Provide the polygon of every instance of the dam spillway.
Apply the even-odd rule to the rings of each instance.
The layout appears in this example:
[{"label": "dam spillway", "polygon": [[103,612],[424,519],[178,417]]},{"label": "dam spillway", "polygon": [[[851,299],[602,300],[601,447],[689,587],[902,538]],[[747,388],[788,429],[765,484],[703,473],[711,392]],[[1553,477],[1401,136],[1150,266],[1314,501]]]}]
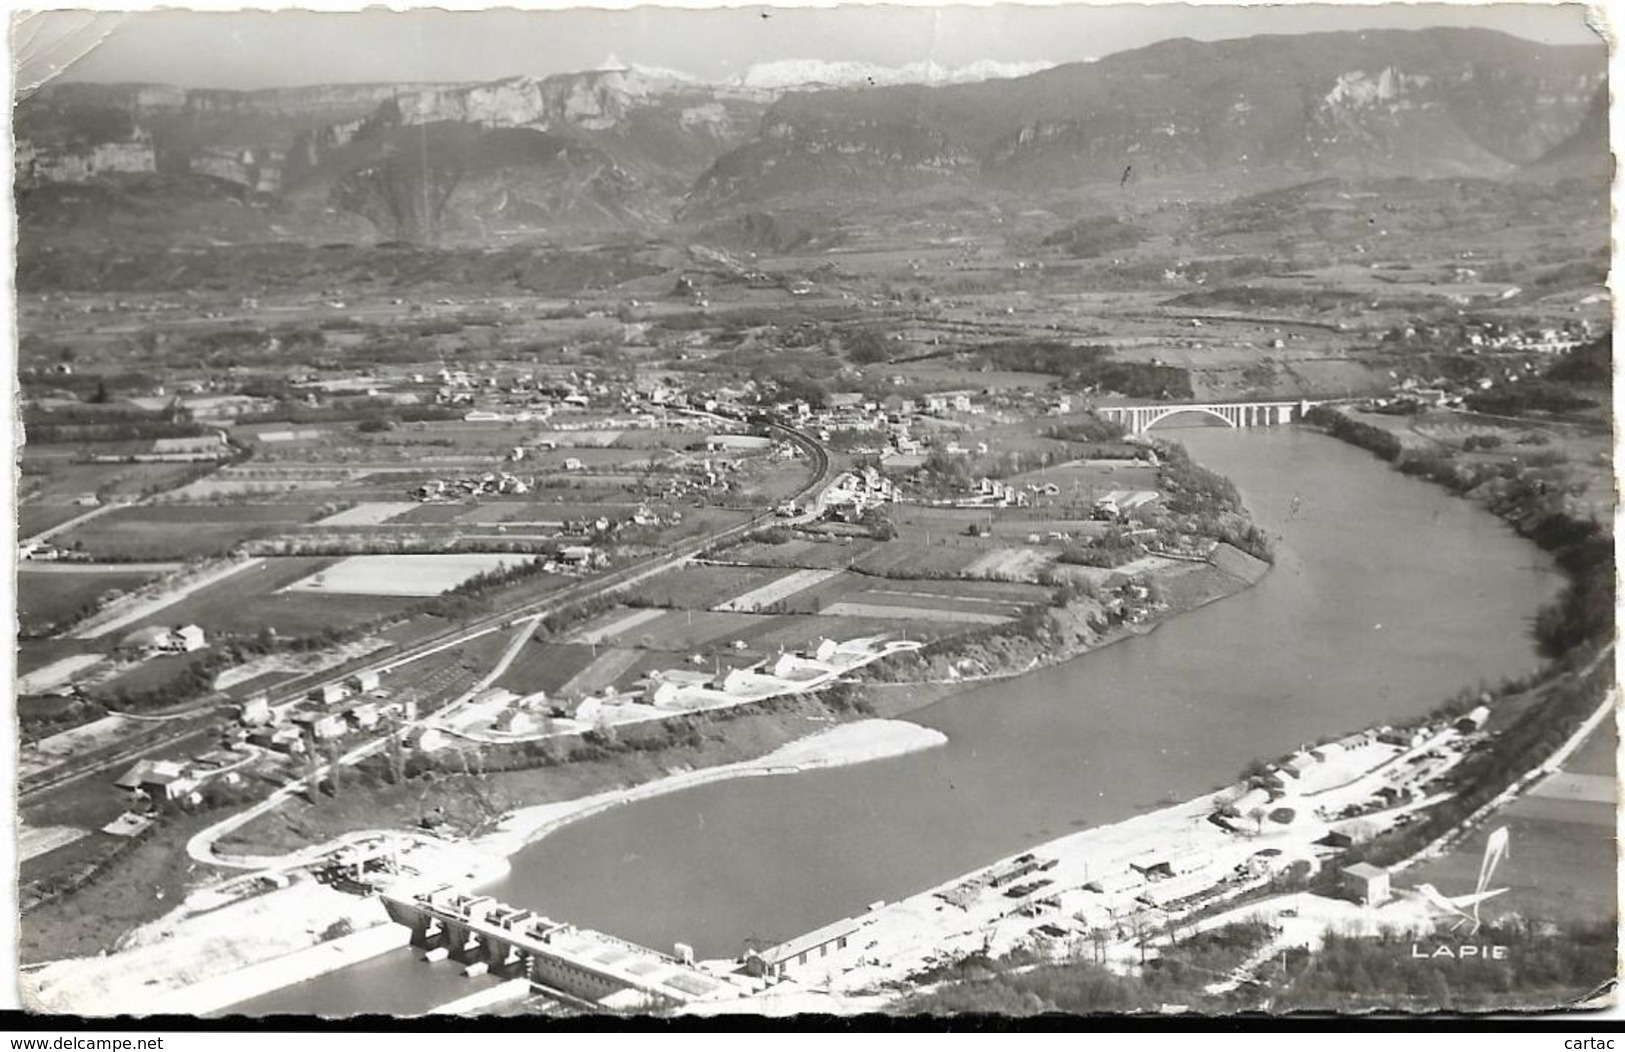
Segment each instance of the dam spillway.
[{"label": "dam spillway", "polygon": [[668,955],[603,933],[579,928],[487,897],[465,893],[448,884],[425,890],[388,890],[380,894],[391,920],[412,929],[411,944],[429,951],[435,959],[447,958],[465,966],[465,973],[522,976],[538,987],[564,994],[601,1010],[646,1012],[674,1009],[692,1003],[746,996],[756,988],[747,978],[715,974],[693,964],[691,954]]}]

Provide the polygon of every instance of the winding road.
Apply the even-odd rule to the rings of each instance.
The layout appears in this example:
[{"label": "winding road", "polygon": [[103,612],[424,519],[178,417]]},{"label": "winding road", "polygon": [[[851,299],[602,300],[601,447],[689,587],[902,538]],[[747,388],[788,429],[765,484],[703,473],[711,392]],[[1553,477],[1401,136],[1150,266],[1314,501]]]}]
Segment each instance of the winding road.
[{"label": "winding road", "polygon": [[[366,672],[386,673],[449,648],[460,646],[493,632],[505,630],[527,619],[537,619],[579,602],[630,588],[647,578],[682,565],[710,547],[746,535],[774,516],[770,510],[762,510],[745,522],[713,534],[682,541],[669,550],[575,584],[546,597],[479,618],[431,636],[402,651],[355,666],[339,666],[337,673],[315,682],[284,687],[268,699],[272,707],[286,707],[305,699],[312,691]],[[172,735],[145,743],[138,749],[100,758],[72,770],[49,773],[19,785],[19,804],[26,804],[40,793],[98,773],[167,746],[189,734],[202,733],[207,714],[176,728]],[[698,412],[691,414],[733,424],[762,424],[806,451],[814,468],[813,476],[792,498],[801,504],[811,493],[813,510],[782,522],[795,523],[815,517],[821,496],[835,475],[828,449],[807,433],[778,423],[761,420],[743,420]]]}]

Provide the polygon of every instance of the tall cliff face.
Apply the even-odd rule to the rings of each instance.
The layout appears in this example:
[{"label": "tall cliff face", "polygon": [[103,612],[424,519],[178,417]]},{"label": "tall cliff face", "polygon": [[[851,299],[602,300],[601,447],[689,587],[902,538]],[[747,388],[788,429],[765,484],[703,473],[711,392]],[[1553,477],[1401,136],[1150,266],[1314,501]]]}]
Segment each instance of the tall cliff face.
[{"label": "tall cliff face", "polygon": [[[1488,176],[1606,168],[1606,153],[1584,145],[1605,135],[1605,122],[1582,123],[1606,88],[1604,47],[1551,47],[1480,29],[1311,34],[1202,43],[1179,40],[1005,80],[938,75],[935,88],[874,78],[876,87],[789,91],[785,73],[710,86],[669,73],[617,68],[469,84],[355,85],[243,92],[185,90],[157,85],[59,85],[36,92],[16,107],[15,130],[39,159],[32,171],[99,179],[78,162],[104,145],[150,143],[157,173],[180,187],[199,176],[233,185],[291,207],[365,215],[382,238],[487,240],[498,235],[635,227],[669,220],[881,202],[921,189],[963,193],[991,190],[1045,195],[1135,178],[1194,176],[1239,189],[1261,176]],[[819,66],[819,77],[857,75]]]},{"label": "tall cliff face", "polygon": [[324,160],[322,169],[309,179],[307,190],[322,191],[330,205],[367,217],[385,239],[414,241],[463,240],[489,241],[502,234],[525,231],[572,232],[655,224],[668,218],[663,198],[638,182],[604,152],[577,139],[526,128],[484,128],[468,122],[442,121],[426,124],[382,123],[368,128]]},{"label": "tall cliff face", "polygon": [[772,95],[759,91],[718,88],[675,77],[630,69],[588,71],[541,78],[517,77],[476,85],[452,86],[401,94],[395,101],[403,125],[456,121],[488,128],[528,129],[576,139],[605,153],[637,181],[675,193],[683,192],[708,165],[753,133]]},{"label": "tall cliff face", "polygon": [[856,188],[926,186],[946,180],[971,185],[1048,189],[1141,176],[1202,174],[1243,179],[1251,172],[1282,168],[1304,174],[1507,175],[1574,135],[1606,77],[1604,47],[1550,47],[1486,30],[1426,30],[1315,34],[1214,42],[1170,41],[1085,64],[1066,65],[1015,80],[934,89],[898,88],[786,96],[769,111],[758,134],[698,179],[688,207],[697,213],[836,195],[835,180]]},{"label": "tall cliff face", "polygon": [[[384,238],[486,237],[494,230],[573,230],[664,221],[700,172],[754,131],[772,95],[759,89],[712,87],[669,75],[617,68],[539,78],[518,77],[482,84],[342,86],[246,92],[185,90],[158,85],[64,85],[39,92],[19,106],[18,135],[42,151],[150,136],[161,173],[205,175],[304,204],[337,206],[367,217]],[[60,167],[35,166],[47,176]]]}]

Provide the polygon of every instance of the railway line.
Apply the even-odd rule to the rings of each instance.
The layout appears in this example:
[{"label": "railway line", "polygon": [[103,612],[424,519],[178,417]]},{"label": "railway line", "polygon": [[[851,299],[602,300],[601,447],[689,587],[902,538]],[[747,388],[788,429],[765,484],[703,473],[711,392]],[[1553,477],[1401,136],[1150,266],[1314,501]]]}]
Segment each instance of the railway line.
[{"label": "railway line", "polygon": [[[678,566],[710,547],[747,534],[774,516],[772,510],[762,509],[746,521],[718,532],[683,541],[666,551],[578,583],[547,596],[492,613],[435,634],[404,649],[325,672],[319,679],[299,680],[272,693],[267,701],[274,708],[288,708],[323,686],[341,684],[352,676],[369,672],[383,674],[486,635],[514,627],[520,620],[545,616],[583,601],[628,588],[647,578]],[[83,763],[55,768],[19,783],[19,803],[24,805],[51,790],[134,760],[204,732],[218,710],[190,719],[175,719],[172,733],[143,741],[139,746],[89,759]],[[835,474],[828,450],[811,435],[792,427],[760,418],[748,421],[702,413],[731,424],[758,423],[784,436],[807,453],[814,469],[811,479],[793,497],[798,502],[825,489]]]}]

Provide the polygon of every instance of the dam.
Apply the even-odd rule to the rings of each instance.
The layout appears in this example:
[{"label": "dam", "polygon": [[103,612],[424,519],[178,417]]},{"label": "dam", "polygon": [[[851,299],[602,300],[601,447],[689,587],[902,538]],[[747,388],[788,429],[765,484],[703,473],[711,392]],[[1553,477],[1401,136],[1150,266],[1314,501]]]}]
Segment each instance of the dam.
[{"label": "dam", "polygon": [[461,963],[469,977],[488,974],[527,978],[533,986],[568,998],[588,1008],[618,1012],[664,1011],[692,1003],[747,996],[759,986],[742,977],[720,976],[695,966],[691,951],[679,945],[676,955],[668,955],[599,932],[578,928],[484,896],[467,894],[446,883],[426,890],[386,890],[380,896],[391,920],[412,929],[411,944],[426,950],[425,958],[432,962],[448,959]]}]

